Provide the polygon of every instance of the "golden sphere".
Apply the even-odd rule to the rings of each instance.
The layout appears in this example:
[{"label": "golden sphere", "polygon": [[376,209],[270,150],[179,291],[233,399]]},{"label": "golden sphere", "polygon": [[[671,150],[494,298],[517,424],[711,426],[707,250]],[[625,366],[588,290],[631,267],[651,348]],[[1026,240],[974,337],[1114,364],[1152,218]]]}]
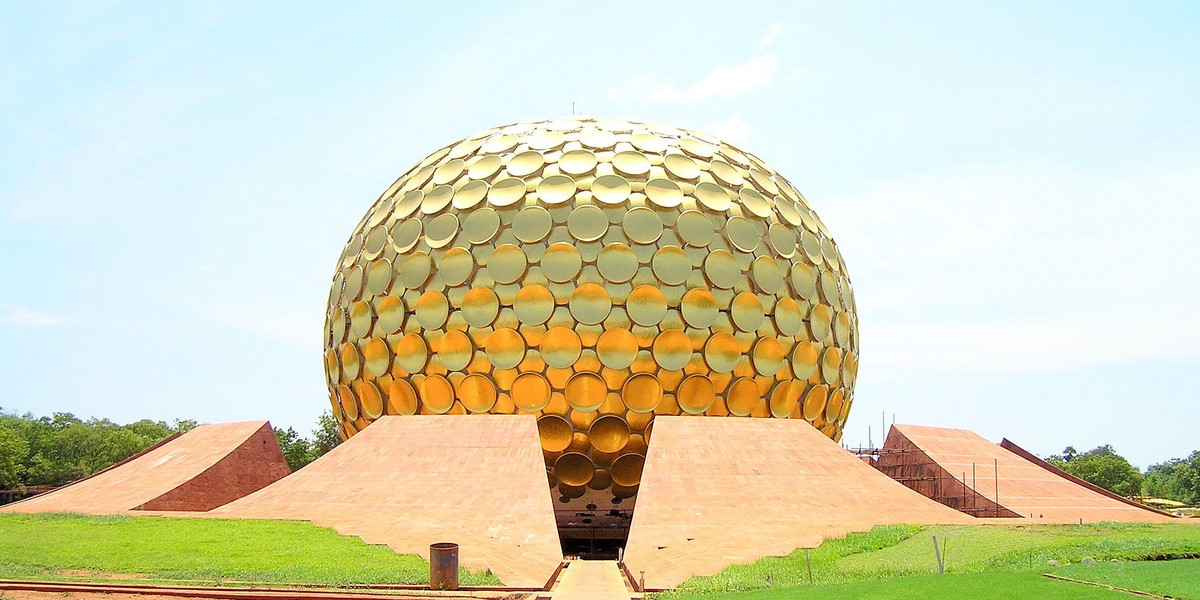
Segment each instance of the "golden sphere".
[{"label": "golden sphere", "polygon": [[394,182],[372,206],[347,243],[334,274],[327,315],[325,362],[333,412],[347,438],[384,414],[529,414],[537,417],[550,481],[565,503],[595,490],[618,499],[635,496],[655,414],[803,419],[838,441],[852,403],[858,352],[857,317],[845,264],[828,231],[796,188],[757,157],[705,134],[663,125],[608,120],[570,119],[515,124],[483,131],[432,153]]}]

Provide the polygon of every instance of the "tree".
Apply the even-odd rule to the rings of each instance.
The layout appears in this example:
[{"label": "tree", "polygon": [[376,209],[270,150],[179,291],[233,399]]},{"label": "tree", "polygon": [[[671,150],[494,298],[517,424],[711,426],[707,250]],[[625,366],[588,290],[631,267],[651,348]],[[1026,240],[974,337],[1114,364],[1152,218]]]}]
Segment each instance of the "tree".
[{"label": "tree", "polygon": [[28,445],[18,432],[0,424],[0,489],[14,489],[22,487],[22,477],[25,471],[24,464],[28,456]]},{"label": "tree", "polygon": [[312,444],[308,439],[300,437],[292,426],[285,429],[275,429],[275,434],[285,458],[291,470],[295,471],[315,460]]},{"label": "tree", "polygon": [[1066,448],[1062,454],[1047,457],[1047,461],[1070,474],[1123,496],[1132,496],[1141,493],[1143,475],[1123,457],[1116,453],[1110,445],[1103,445],[1083,453],[1077,453],[1073,447]]},{"label": "tree", "polygon": [[1194,452],[1186,459],[1172,459],[1163,463],[1153,465],[1147,470],[1143,485],[1143,491],[1145,495],[1161,498],[1165,498],[1188,504],[1200,503],[1200,450]]},{"label": "tree", "polygon": [[318,417],[318,428],[312,431],[313,437],[313,442],[314,458],[318,458],[334,448],[342,441],[338,426],[338,422],[334,419],[330,411],[325,411]]}]

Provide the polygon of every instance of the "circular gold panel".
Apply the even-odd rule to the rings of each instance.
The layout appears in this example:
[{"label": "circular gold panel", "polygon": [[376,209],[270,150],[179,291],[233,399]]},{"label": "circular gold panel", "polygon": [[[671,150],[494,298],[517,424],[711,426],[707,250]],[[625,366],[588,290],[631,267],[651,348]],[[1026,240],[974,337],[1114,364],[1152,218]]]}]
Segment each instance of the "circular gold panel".
[{"label": "circular gold panel", "polygon": [[628,441],[630,433],[629,427],[621,417],[613,415],[606,415],[595,420],[591,425],[589,431],[589,437],[593,447],[602,452],[613,453],[617,452],[624,448]]},{"label": "circular gold panel", "polygon": [[541,374],[534,372],[526,372],[516,377],[513,381],[511,388],[513,401],[519,409],[529,412],[536,412],[544,409],[551,400],[551,386]]}]

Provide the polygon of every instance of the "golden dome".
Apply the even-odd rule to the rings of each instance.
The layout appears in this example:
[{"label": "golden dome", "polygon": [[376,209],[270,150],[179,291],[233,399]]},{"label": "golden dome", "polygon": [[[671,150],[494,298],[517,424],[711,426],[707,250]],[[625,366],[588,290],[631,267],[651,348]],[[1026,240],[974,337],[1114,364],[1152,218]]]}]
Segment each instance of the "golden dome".
[{"label": "golden dome", "polygon": [[348,241],[333,278],[325,336],[325,362],[334,415],[348,438],[383,414],[527,414],[537,416],[550,481],[565,502],[594,490],[620,498],[635,496],[655,414],[804,419],[837,441],[850,409],[858,356],[858,333],[853,296],[844,262],[828,231],[795,188],[757,157],[708,135],[663,125],[608,120],[570,119],[515,124],[486,130],[436,151],[403,174],[375,202]]}]

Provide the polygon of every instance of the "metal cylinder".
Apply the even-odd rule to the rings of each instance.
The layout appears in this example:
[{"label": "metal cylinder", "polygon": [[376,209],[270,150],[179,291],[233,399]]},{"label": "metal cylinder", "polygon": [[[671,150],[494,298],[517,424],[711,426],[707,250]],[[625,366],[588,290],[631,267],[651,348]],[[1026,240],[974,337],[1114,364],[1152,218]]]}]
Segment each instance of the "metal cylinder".
[{"label": "metal cylinder", "polygon": [[430,589],[445,590],[457,590],[459,586],[459,544],[449,542],[430,544]]}]

